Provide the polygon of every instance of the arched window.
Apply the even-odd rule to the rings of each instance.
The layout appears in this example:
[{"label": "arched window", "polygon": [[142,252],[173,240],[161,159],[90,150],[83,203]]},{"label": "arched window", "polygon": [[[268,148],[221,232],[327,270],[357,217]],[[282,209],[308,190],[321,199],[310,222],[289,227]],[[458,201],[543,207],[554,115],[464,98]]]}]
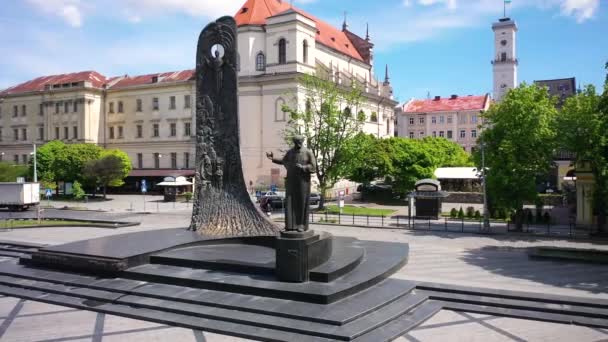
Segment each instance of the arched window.
[{"label": "arched window", "polygon": [[256,57],[256,71],[264,71],[266,66],[266,64],[265,55],[262,53],[264,52],[259,52]]},{"label": "arched window", "polygon": [[344,108],[343,113],[346,118],[350,118],[352,115],[352,111],[350,107],[345,107],[345,110]]},{"label": "arched window", "polygon": [[283,38],[281,38],[278,43],[278,49],[279,57],[278,55],[279,61],[278,59],[278,64],[286,64],[287,60],[286,59],[286,40]]},{"label": "arched window", "polygon": [[275,108],[275,121],[286,121],[286,113],[283,109],[283,105],[285,105],[285,100],[281,98],[276,99]]},{"label": "arched window", "polygon": [[307,40],[304,40],[303,43],[303,63],[307,64],[308,62],[308,44]]}]

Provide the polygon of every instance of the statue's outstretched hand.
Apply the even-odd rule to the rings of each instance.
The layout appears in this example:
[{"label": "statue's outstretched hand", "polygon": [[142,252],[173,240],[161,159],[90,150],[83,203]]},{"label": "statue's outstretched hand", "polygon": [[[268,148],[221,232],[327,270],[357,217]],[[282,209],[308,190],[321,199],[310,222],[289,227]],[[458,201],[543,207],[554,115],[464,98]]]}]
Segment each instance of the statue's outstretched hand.
[{"label": "statue's outstretched hand", "polygon": [[271,160],[273,159],[273,152],[267,152],[266,155],[267,158]]}]

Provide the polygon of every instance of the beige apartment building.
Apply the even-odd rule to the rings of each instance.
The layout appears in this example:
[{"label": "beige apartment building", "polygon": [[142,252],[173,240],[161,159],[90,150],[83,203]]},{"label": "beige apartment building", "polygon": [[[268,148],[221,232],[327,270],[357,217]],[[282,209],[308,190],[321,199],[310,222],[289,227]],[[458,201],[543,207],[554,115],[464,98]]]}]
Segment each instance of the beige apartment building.
[{"label": "beige apartment building", "polygon": [[481,130],[481,123],[480,113],[488,109],[491,101],[490,94],[478,96],[464,96],[452,95],[446,98],[438,96],[431,99],[412,99],[397,109],[398,136],[410,138],[443,137],[461,145],[466,152],[471,152],[476,146],[477,138]]},{"label": "beige apartment building", "polygon": [[[0,158],[17,163],[27,163],[33,143],[41,144],[53,140],[94,143],[109,148],[118,148],[127,152],[133,163],[132,181],[143,178],[193,174],[195,150],[195,77],[193,69],[147,75],[108,77],[92,71],[40,77],[0,92]],[[377,81],[373,66],[373,46],[368,34],[364,39],[349,31],[346,22],[340,30],[292,6],[285,1],[271,0],[248,0],[235,16],[238,25],[239,71],[239,93],[241,149],[245,182],[255,185],[280,183],[286,173],[264,157],[267,151],[278,153],[287,149],[282,134],[288,118],[281,108],[283,104],[303,106],[304,95],[297,83],[297,77],[305,73],[314,73],[347,87],[355,84],[364,89],[365,99],[361,107],[352,110],[365,113],[367,120],[362,130],[380,137],[393,136],[396,103],[393,99],[387,67],[384,82]]]}]

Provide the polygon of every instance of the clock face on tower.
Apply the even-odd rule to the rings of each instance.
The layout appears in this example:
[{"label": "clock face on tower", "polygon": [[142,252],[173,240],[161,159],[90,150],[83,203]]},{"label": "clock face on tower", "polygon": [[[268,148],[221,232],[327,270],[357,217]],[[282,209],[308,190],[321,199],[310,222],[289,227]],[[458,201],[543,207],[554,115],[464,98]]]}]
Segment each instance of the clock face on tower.
[{"label": "clock face on tower", "polygon": [[500,44],[503,46],[506,46],[507,44],[507,40],[501,40]]}]

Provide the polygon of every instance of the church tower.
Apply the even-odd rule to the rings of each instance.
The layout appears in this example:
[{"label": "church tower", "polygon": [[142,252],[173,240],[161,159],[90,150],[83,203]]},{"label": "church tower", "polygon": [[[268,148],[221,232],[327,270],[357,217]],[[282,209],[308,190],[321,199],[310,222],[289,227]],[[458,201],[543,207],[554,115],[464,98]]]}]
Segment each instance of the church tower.
[{"label": "church tower", "polygon": [[516,56],[516,38],[517,26],[515,22],[509,18],[502,18],[497,22],[493,23],[492,28],[494,32],[494,42],[495,56],[492,61],[493,69],[493,96],[495,101],[501,101],[508,90],[517,87],[517,74],[518,60]]}]

